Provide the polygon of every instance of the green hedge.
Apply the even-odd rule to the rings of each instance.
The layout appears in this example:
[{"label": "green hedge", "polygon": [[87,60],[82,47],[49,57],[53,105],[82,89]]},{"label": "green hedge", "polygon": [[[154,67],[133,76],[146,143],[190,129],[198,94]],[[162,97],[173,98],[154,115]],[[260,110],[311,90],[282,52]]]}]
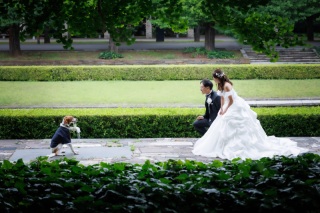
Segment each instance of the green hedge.
[{"label": "green hedge", "polygon": [[0,81],[70,81],[93,80],[99,81],[106,80],[129,80],[133,81],[138,80],[197,80],[205,78],[211,79],[213,70],[217,68],[222,68],[228,75],[232,79],[320,79],[320,64],[287,64],[255,65],[229,65],[207,64],[205,65],[122,65],[116,66],[112,65],[106,66],[0,66]]},{"label": "green hedge", "polygon": [[200,162],[192,161],[170,160],[163,162],[152,163],[146,160],[144,164],[116,163],[111,164],[103,162],[94,165],[84,166],[76,160],[65,158],[48,162],[47,157],[39,157],[26,165],[20,158],[17,162],[11,162],[7,160],[0,162],[0,189],[1,193],[0,206],[0,212],[7,213],[29,212],[98,213],[104,212],[119,213],[130,212],[134,213],[147,212],[154,213],[158,212],[187,213],[191,212],[228,213],[252,212],[259,213],[319,213],[320,205],[320,195],[319,191],[320,177],[320,156],[312,153],[308,153],[295,157],[276,156],[272,158],[263,158],[259,160],[241,160],[225,161],[215,160],[207,164]]},{"label": "green hedge", "polygon": [[[125,108],[102,109],[97,109],[0,109],[0,139],[36,139],[51,138],[61,121],[64,115],[73,115],[79,119],[78,125],[81,129],[81,138],[152,138],[175,137],[200,137],[193,128],[192,124],[197,116],[203,114],[204,109],[198,108]],[[264,108],[252,108],[257,114],[262,126],[268,135],[274,135],[280,137],[307,137],[320,136],[320,106],[315,107],[286,107]]]}]

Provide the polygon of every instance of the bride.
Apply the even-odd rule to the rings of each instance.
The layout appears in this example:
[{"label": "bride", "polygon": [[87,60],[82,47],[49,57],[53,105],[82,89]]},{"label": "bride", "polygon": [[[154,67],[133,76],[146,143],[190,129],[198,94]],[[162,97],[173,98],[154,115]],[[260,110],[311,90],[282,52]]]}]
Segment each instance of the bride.
[{"label": "bride", "polygon": [[199,139],[196,142],[193,149],[193,154],[208,157],[217,157],[230,160],[236,158],[257,160],[263,157],[272,157],[276,155],[292,156],[296,156],[308,150],[298,147],[296,142],[286,138],[279,138],[272,136],[267,136],[260,123],[255,112],[251,110],[249,105],[243,98],[239,97],[233,88],[233,84],[223,72],[219,68],[213,72],[213,79],[218,86],[218,93],[221,97],[221,108],[216,118],[206,133]]}]

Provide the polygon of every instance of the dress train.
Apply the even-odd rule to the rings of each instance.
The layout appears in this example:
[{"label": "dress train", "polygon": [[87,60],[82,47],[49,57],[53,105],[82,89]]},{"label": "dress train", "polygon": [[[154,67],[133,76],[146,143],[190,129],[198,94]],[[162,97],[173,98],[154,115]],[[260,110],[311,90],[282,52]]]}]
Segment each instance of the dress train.
[{"label": "dress train", "polygon": [[255,160],[265,157],[272,157],[276,155],[296,156],[308,150],[297,146],[297,143],[287,138],[280,138],[272,136],[267,136],[260,123],[255,112],[251,110],[249,105],[245,100],[238,96],[233,88],[230,92],[223,92],[219,94],[224,96],[225,103],[223,107],[226,107],[228,103],[228,96],[232,95],[233,99],[233,103],[224,115],[218,115],[206,133],[199,139],[196,142],[193,149],[193,154],[208,157],[218,157],[218,158],[231,160],[235,158],[239,158],[244,159],[249,158]]}]

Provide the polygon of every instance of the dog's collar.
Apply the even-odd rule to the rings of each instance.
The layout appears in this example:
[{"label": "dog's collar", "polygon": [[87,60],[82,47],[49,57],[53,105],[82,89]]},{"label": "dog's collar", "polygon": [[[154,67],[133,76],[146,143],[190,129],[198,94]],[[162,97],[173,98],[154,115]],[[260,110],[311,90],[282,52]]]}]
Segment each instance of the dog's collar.
[{"label": "dog's collar", "polygon": [[62,127],[69,128],[69,125],[66,125],[62,123],[60,123],[61,128]]}]

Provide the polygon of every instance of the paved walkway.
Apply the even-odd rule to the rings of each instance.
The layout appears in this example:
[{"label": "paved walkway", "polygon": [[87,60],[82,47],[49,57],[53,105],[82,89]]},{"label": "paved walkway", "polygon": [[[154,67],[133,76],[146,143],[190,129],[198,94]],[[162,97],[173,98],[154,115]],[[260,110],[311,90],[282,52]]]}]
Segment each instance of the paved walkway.
[{"label": "paved walkway", "polygon": [[[183,49],[187,47],[204,47],[204,37],[200,38],[200,42],[196,42],[191,38],[165,38],[165,42],[156,42],[155,38],[151,39],[141,38],[137,37],[135,43],[131,45],[127,45],[126,43],[121,43],[120,50],[174,50]],[[109,47],[108,39],[95,39],[73,38],[73,46],[75,51],[104,51]],[[24,42],[21,42],[21,50],[26,50],[30,51],[34,50],[45,51],[45,50],[52,51],[59,51],[64,50],[63,45],[56,43],[55,39],[51,39],[51,44],[44,44],[42,39],[39,45],[36,40],[32,39],[28,39]],[[220,35],[215,36],[215,48],[221,49],[232,50],[239,50],[246,47],[247,48],[251,46],[245,45],[241,44],[235,39],[231,37]],[[0,39],[0,51],[9,51],[8,38],[4,39]],[[306,43],[312,46],[320,46],[320,42],[308,42]]]},{"label": "paved walkway", "polygon": [[[196,140],[196,138],[145,138],[141,139],[71,139],[75,150],[79,152],[79,155],[73,155],[68,147],[64,147],[65,157],[77,159],[82,165],[88,165],[97,164],[101,162],[112,163],[119,162],[143,164],[146,160],[150,160],[152,162],[159,162],[166,161],[170,159],[177,160],[193,160],[206,163],[219,158],[210,158],[193,155],[191,151]],[[0,161],[5,159],[14,162],[21,158],[26,163],[34,160],[40,156],[46,156],[50,154],[50,139],[36,140],[0,140]],[[310,152],[320,154],[320,137],[291,137],[289,138],[297,142],[299,146],[308,148]],[[59,156],[48,159],[50,160],[64,158]]]},{"label": "paved walkway", "polygon": [[313,98],[315,99],[269,99],[251,100],[246,100],[251,107],[277,107],[281,106],[285,107],[286,106],[290,107],[295,106],[320,106],[320,100],[317,98]]},{"label": "paved walkway", "polygon": [[[126,43],[121,43],[121,46],[119,46],[119,50],[174,50],[183,49],[187,47],[204,47],[204,41],[203,37],[199,42],[194,42],[193,39],[187,38],[165,38],[165,42],[156,42],[156,39],[137,38],[135,43],[131,45],[127,45]],[[109,47],[108,39],[76,39],[75,37],[73,46],[75,51],[104,51]],[[52,51],[63,51],[64,49],[62,44],[57,44],[53,38],[50,44],[44,44],[42,39],[40,44],[36,44],[36,40],[29,39],[21,43],[21,50],[30,51],[34,50],[45,51],[45,50]],[[229,37],[221,36],[217,36],[215,42],[215,47],[220,48],[232,50],[239,50],[242,46],[234,39]],[[9,51],[8,39],[0,39],[0,51]]]}]

